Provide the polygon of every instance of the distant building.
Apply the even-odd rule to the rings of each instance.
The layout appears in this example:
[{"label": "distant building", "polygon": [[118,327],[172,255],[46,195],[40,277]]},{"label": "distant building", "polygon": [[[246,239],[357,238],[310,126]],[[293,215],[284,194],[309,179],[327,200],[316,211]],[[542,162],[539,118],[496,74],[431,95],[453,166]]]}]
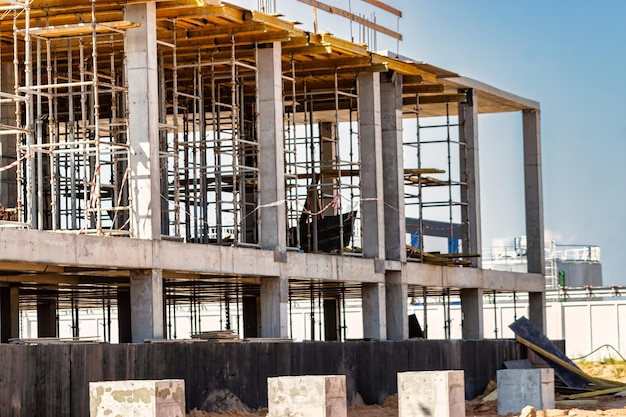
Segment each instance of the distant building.
[{"label": "distant building", "polygon": [[[600,258],[600,247],[593,245],[579,245],[559,244],[554,241],[545,242],[546,288],[550,290],[566,287],[575,288],[588,286],[599,287],[603,286],[602,269]],[[483,268],[502,271],[527,272],[526,236],[513,238],[513,245],[485,248],[483,255]]]}]

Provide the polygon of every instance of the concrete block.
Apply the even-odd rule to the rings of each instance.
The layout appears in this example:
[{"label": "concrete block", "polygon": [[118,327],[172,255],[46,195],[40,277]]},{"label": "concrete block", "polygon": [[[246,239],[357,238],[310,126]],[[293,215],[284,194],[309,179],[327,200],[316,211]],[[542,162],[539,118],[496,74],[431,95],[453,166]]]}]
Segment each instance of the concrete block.
[{"label": "concrete block", "polygon": [[128,380],[122,381],[89,382],[90,406],[90,417],[119,417],[123,416],[142,417],[185,417],[185,387],[184,380]]},{"label": "concrete block", "polygon": [[550,368],[542,368],[540,369],[506,369],[497,371],[498,401],[498,414],[519,413],[525,406],[529,405],[534,407],[539,410],[555,409],[554,382],[554,371]]},{"label": "concrete block", "polygon": [[322,375],[320,376],[289,376],[268,378],[268,404],[269,412],[268,417],[347,417],[346,380],[344,375]]},{"label": "concrete block", "polygon": [[461,417],[465,416],[464,372],[460,370],[451,370],[449,371],[423,371],[398,373],[398,417]]}]

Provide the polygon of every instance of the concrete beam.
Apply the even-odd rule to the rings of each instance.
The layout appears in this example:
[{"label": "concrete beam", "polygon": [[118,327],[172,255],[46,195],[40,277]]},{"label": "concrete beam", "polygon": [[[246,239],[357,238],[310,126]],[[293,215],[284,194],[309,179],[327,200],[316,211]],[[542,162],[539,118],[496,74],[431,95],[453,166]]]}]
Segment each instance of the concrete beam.
[{"label": "concrete beam", "polygon": [[129,4],[125,9],[125,19],[141,25],[128,30],[125,42],[125,49],[127,61],[128,97],[129,114],[128,119],[128,132],[131,150],[130,155],[131,174],[129,180],[131,199],[131,236],[143,239],[159,239],[161,235],[160,198],[159,132],[157,51],[156,16],[156,2]]},{"label": "concrete beam", "polygon": [[288,279],[285,277],[263,277],[261,280],[261,337],[268,338],[288,338],[288,306],[289,298]]},{"label": "concrete beam", "polygon": [[380,94],[381,104],[382,156],[383,178],[383,193],[385,204],[384,209],[385,259],[391,260],[406,261],[406,253],[405,240],[406,230],[404,204],[404,169],[402,128],[403,124],[402,115],[402,75],[391,72],[381,74]]},{"label": "concrete beam", "polygon": [[[462,210],[462,223],[466,226],[463,231],[463,252],[477,254],[481,253],[482,247],[480,216],[479,158],[478,137],[478,113],[477,92],[473,89],[465,90],[467,100],[458,104],[459,130],[459,141],[465,144],[465,150],[461,149],[460,163],[461,181],[467,184],[461,190],[461,200],[468,203]],[[472,266],[480,268],[482,264],[480,257],[474,257],[472,261]]]},{"label": "concrete beam", "polygon": [[261,246],[265,249],[280,251],[286,251],[286,216],[285,191],[284,164],[283,111],[282,86],[281,42],[273,42],[270,47],[258,49],[258,59],[259,81],[258,87],[259,137],[259,167],[260,215],[260,234]]},{"label": "concrete beam", "polygon": [[42,231],[29,231],[0,228],[0,270],[9,266],[24,267],[24,271],[64,273],[63,267],[86,268],[111,268],[113,264],[118,269],[143,270],[155,268],[174,273],[181,273],[248,276],[284,276],[292,278],[372,283],[385,283],[385,269],[399,271],[406,267],[405,276],[408,284],[439,287],[474,288],[492,289],[506,291],[541,292],[546,287],[543,275],[470,268],[455,268],[411,262],[404,264],[387,260],[382,270],[377,260],[352,257],[342,257],[324,254],[287,253],[286,262],[278,261],[274,251],[212,245],[197,245],[162,240],[154,241],[114,237],[75,235]]},{"label": "concrete beam", "polygon": [[384,209],[382,143],[380,89],[380,75],[376,73],[359,73],[358,78],[358,102],[360,142],[359,149],[361,164],[361,201],[362,237],[363,257],[385,259]]},{"label": "concrete beam", "polygon": [[130,282],[131,318],[132,343],[143,343],[145,339],[161,339],[164,335],[164,329],[163,314],[164,310],[163,301],[163,292],[162,271],[158,269],[140,270],[131,271]]}]

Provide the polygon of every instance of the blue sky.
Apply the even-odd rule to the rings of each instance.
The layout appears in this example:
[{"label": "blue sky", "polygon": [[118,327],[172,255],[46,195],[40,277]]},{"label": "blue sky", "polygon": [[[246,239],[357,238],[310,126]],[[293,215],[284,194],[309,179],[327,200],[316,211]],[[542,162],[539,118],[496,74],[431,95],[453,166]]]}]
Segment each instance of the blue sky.
[{"label": "blue sky", "polygon": [[[626,275],[619,266],[626,233],[626,199],[623,181],[626,176],[626,68],[626,0],[585,1],[529,0],[467,0],[411,1],[385,0],[405,13],[399,24],[405,40],[399,44],[383,35],[377,37],[377,49],[386,49],[451,70],[541,103],[542,113],[542,129],[544,212],[547,237],[555,238],[561,244],[601,245],[604,283],[626,285]],[[521,139],[521,114],[481,116],[479,120],[481,163],[481,192],[484,246],[488,246],[496,239],[524,235],[524,226]],[[312,29],[312,10],[294,0],[277,0],[277,7],[287,18],[303,22],[303,29]],[[341,37],[350,38],[349,24],[318,11],[319,27]],[[325,1],[341,8],[363,11],[369,17],[375,10],[360,0]],[[396,28],[397,21],[382,11],[376,11],[377,22]],[[235,2],[253,8],[258,2]]]},{"label": "blue sky", "polygon": [[[399,48],[405,54],[446,68],[540,102],[542,110],[542,143],[545,228],[560,243],[601,245],[604,283],[626,285],[626,275],[619,266],[626,227],[626,202],[622,182],[626,175],[626,165],[623,161],[626,150],[626,81],[624,77],[626,73],[626,26],[621,22],[626,13],[626,1],[545,1],[448,0],[439,2],[419,1],[402,9],[405,13],[400,28],[406,39],[414,38],[409,49],[406,40]],[[523,234],[523,186],[521,172],[520,115],[514,114],[505,116],[489,116],[480,118],[481,180],[481,199],[483,206],[483,239],[486,246],[494,238]]]}]

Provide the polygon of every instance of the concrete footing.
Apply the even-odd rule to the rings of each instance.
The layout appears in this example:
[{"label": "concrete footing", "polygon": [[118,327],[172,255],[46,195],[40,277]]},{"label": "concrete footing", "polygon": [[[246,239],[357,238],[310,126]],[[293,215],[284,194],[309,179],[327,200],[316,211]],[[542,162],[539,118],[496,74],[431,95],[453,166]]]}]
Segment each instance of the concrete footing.
[{"label": "concrete footing", "polygon": [[346,382],[345,375],[322,375],[320,376],[291,376],[268,378],[268,404],[269,412],[268,417],[347,417]]},{"label": "concrete footing", "polygon": [[517,413],[521,411],[525,406],[529,405],[539,409],[552,409],[555,407],[554,384],[554,371],[550,368],[543,368],[541,369],[510,369],[497,371],[498,403],[498,414]]},{"label": "concrete footing", "polygon": [[185,417],[185,384],[183,379],[170,380],[138,380],[93,382],[89,382],[90,408],[90,417],[132,416],[137,417]]},{"label": "concrete footing", "polygon": [[427,371],[398,373],[398,417],[456,417],[465,415],[464,373],[461,369],[452,371]]}]

